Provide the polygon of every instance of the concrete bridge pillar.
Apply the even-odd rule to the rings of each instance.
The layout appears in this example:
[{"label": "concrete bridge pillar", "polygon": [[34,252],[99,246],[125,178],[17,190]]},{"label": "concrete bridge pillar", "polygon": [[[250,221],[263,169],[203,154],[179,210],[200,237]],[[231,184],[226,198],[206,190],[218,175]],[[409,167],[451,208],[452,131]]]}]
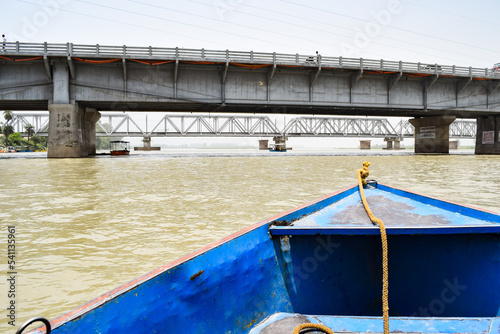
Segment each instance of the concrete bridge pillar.
[{"label": "concrete bridge pillar", "polygon": [[143,147],[147,149],[150,149],[151,147],[151,137],[145,136],[147,137],[143,137]]},{"label": "concrete bridge pillar", "polygon": [[100,114],[97,110],[90,108],[85,109],[76,104],[49,104],[49,122],[48,145],[48,158],[74,158],[85,157],[96,153],[95,124],[100,119]]},{"label": "concrete bridge pillar", "polygon": [[143,140],[143,146],[141,147],[134,147],[134,150],[141,151],[152,151],[161,150],[161,147],[155,147],[151,146],[151,137],[149,136],[144,136],[142,142]]},{"label": "concrete bridge pillar", "polygon": [[477,119],[477,132],[476,139],[475,154],[491,154],[500,155],[500,116],[491,116],[489,117],[481,117]]},{"label": "concrete bridge pillar", "polygon": [[433,117],[425,117],[408,120],[415,128],[415,153],[449,153],[449,126],[456,118],[456,116],[437,116]]},{"label": "concrete bridge pillar", "polygon": [[269,140],[259,140],[259,150],[269,150],[269,148],[268,144]]},{"label": "concrete bridge pillar", "polygon": [[88,155],[96,155],[96,124],[99,120],[101,118],[101,114],[97,110],[93,108],[85,108],[85,112],[84,116],[85,118],[84,135],[83,139],[84,139],[87,150]]},{"label": "concrete bridge pillar", "polygon": [[273,137],[274,145],[274,151],[287,151],[286,142],[288,138],[285,136],[275,136],[277,137]]},{"label": "concrete bridge pillar", "polygon": [[400,150],[401,148],[401,139],[399,138],[389,137],[385,137],[384,140],[387,143],[385,148],[383,149],[392,150]]},{"label": "concrete bridge pillar", "polygon": [[48,107],[49,111],[48,158],[74,158],[85,157],[96,154],[96,140],[95,125],[100,118],[100,114],[96,109],[90,108],[83,108],[73,101],[70,100],[70,70],[66,61],[55,61],[53,64],[53,98]]}]

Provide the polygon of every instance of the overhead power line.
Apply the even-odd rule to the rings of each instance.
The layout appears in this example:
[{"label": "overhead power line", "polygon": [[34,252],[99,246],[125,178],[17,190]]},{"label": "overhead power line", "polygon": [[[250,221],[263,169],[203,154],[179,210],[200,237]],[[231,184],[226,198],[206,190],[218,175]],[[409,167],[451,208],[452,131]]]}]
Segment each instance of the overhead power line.
[{"label": "overhead power line", "polygon": [[[252,5],[243,2],[240,6],[251,8],[293,18],[294,19],[299,19],[315,23],[324,25],[330,28],[334,27],[347,30],[358,33],[359,29],[337,25],[333,23],[327,23],[317,20],[311,19],[305,16],[300,16],[289,14],[283,11],[277,11]],[[278,22],[294,26],[316,31],[327,34],[349,38],[353,38],[353,36],[336,32],[328,31],[324,29],[316,28],[312,25],[306,26],[298,24],[296,20],[291,22],[276,19],[275,17],[271,18],[264,16],[245,12],[234,8],[230,11],[253,17],[257,17],[272,21],[273,23]],[[419,47],[453,54],[454,56],[458,55],[471,58],[477,60],[491,61],[491,59],[478,56],[476,54],[472,55],[461,53],[459,53],[454,50],[437,48],[429,45],[420,44],[413,42],[380,35],[376,37]],[[370,43],[400,50],[405,50],[405,49],[397,46],[383,43],[372,40]],[[213,4],[205,3],[201,1],[193,0],[186,0],[190,2],[206,6],[213,7]],[[431,54],[423,52],[418,48],[414,53],[435,57],[435,54]],[[375,53],[371,53],[383,58],[387,56]],[[318,41],[323,45],[331,45],[333,44],[328,44],[323,41]],[[454,62],[456,59],[441,57]],[[365,21],[371,23],[371,21]]]},{"label": "overhead power line", "polygon": [[[497,53],[499,51],[476,46],[440,37],[426,34],[414,31],[407,29],[396,27],[391,25],[389,28],[427,37],[456,44],[473,48]],[[324,9],[325,8],[319,8],[303,4],[288,0],[281,0],[281,1],[298,6],[311,9],[318,11],[325,12],[335,15],[352,19],[364,22],[373,23],[372,21],[355,17],[348,15]]]}]

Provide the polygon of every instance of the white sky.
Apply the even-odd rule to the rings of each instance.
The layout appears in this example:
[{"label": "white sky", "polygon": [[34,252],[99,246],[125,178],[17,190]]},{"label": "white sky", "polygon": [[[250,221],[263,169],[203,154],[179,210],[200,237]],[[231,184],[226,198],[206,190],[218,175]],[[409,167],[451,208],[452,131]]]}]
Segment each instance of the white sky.
[{"label": "white sky", "polygon": [[500,0],[367,0],[340,1],[336,0],[301,1],[297,0],[180,0],[176,1],[140,0],[2,0],[2,19],[0,23],[0,33],[6,34],[7,41],[118,45],[148,46],[216,49],[288,53],[313,54],[318,51],[324,56],[338,56],[429,63],[490,68],[495,63],[500,62],[500,44],[498,40]]},{"label": "white sky", "polygon": [[0,33],[6,34],[8,41],[39,42],[70,42],[83,44],[123,45],[197,48],[311,54],[318,50],[322,55],[410,61],[479,67],[490,67],[500,60],[500,45],[498,41],[500,0],[368,0],[339,1],[259,0],[184,0],[172,1],[150,0],[3,0]]}]

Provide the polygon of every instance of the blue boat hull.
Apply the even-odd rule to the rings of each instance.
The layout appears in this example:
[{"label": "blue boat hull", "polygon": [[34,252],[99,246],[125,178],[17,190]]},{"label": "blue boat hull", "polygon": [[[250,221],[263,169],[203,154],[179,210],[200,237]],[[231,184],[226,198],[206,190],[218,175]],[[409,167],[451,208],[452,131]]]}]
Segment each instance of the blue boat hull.
[{"label": "blue boat hull", "polygon": [[[366,225],[356,206],[358,189],[354,186],[252,226],[124,285],[53,321],[53,333],[288,333],[297,325],[304,322],[322,323],[336,331],[367,332],[382,332],[381,305],[381,245],[377,227]],[[389,247],[389,296],[391,332],[450,333],[500,333],[500,216],[494,213],[474,209],[379,185],[377,189],[366,195],[373,201],[383,195],[391,204],[387,216],[411,217],[418,221],[387,227]]]}]

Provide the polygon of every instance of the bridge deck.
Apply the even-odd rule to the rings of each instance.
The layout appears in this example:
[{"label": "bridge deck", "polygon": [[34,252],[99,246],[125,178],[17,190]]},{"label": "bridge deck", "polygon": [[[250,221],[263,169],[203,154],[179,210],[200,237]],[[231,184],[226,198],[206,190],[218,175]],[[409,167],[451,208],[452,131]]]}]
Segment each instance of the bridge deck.
[{"label": "bridge deck", "polygon": [[499,115],[500,109],[500,74],[491,69],[436,64],[312,55],[198,49],[89,45],[66,43],[30,43],[6,42],[0,53],[0,109],[13,110],[49,110],[49,104],[77,104],[83,108],[91,108],[101,111],[158,111],[281,114],[352,115],[416,117],[450,115],[462,118],[473,118]]}]

